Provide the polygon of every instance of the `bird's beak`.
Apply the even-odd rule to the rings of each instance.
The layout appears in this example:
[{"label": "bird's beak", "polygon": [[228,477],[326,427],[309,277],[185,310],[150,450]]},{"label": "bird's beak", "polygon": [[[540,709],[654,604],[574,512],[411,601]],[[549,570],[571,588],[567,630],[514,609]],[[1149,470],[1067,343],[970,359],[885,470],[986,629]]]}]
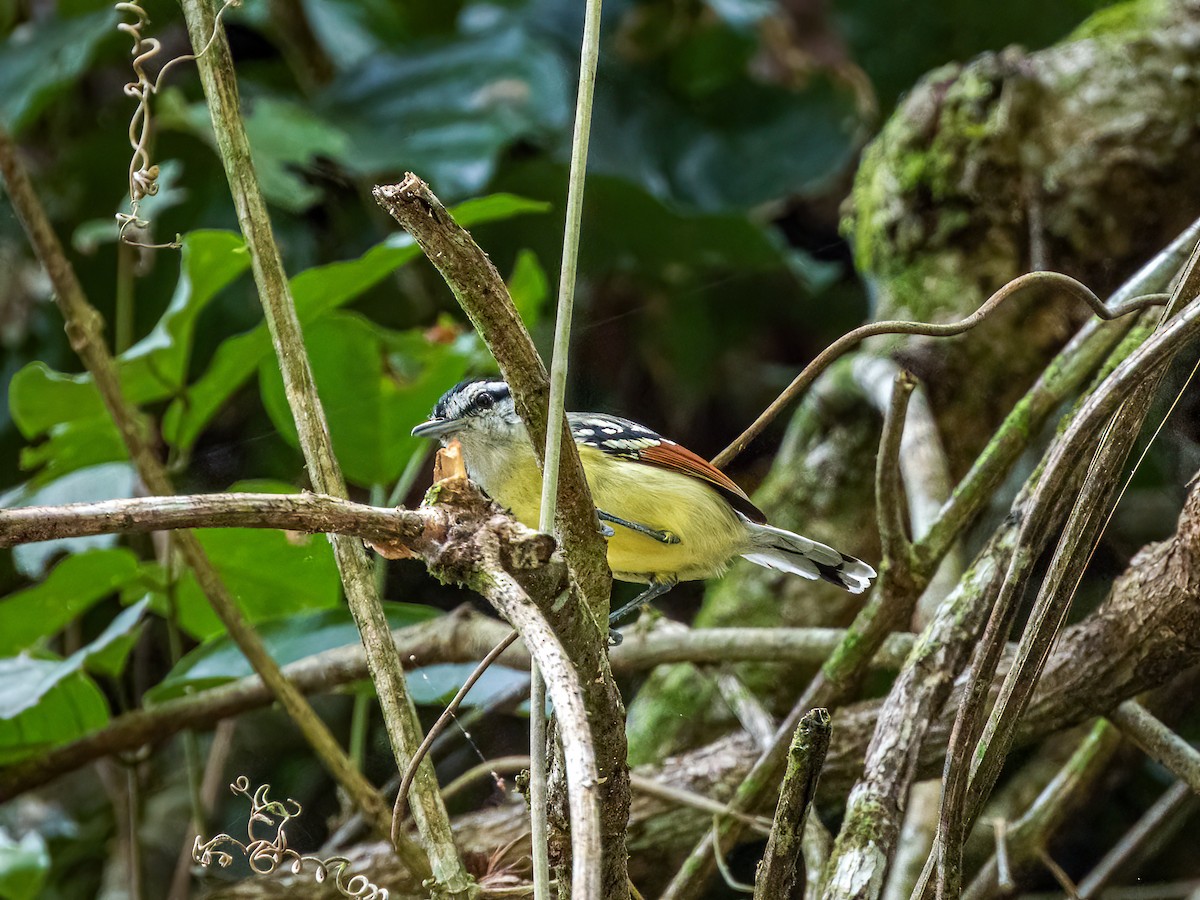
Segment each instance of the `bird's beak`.
[{"label": "bird's beak", "polygon": [[459,423],[456,419],[450,419],[434,418],[420,424],[411,431],[412,436],[432,438],[440,436],[457,430]]}]

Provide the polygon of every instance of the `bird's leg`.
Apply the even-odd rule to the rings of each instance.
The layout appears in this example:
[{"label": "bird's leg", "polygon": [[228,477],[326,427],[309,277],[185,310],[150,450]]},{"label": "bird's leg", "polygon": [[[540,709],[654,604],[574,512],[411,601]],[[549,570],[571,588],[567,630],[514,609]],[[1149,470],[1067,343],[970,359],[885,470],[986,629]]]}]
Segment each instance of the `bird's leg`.
[{"label": "bird's leg", "polygon": [[607,513],[602,510],[597,510],[597,515],[601,520],[619,525],[665,544],[671,545],[680,543],[680,537],[665,531],[660,531],[638,523],[628,521]]},{"label": "bird's leg", "polygon": [[609,615],[609,642],[611,646],[619,645],[622,640],[622,636],[612,628],[620,621],[649,603],[658,597],[670,591],[675,585],[676,581],[651,581],[646,589],[629,602]]}]

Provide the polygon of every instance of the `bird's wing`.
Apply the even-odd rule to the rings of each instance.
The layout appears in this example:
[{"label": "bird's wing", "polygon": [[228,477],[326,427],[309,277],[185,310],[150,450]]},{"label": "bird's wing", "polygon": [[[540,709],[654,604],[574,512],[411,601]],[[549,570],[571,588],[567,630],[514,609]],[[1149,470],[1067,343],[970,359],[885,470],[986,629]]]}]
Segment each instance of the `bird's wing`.
[{"label": "bird's wing", "polygon": [[766,522],[766,517],[750,500],[741,488],[724,473],[698,455],[679,444],[663,437],[646,427],[626,419],[605,414],[569,413],[568,418],[574,439],[577,443],[598,449],[606,454],[638,461],[678,472],[707,482],[720,492],[734,508],[752,521],[761,524]]}]

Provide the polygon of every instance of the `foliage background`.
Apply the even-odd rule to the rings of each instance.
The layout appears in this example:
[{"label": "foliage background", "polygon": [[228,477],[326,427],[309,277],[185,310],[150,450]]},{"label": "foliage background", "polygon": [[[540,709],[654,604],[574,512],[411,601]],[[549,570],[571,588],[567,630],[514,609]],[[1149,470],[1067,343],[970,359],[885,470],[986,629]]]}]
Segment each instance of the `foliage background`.
[{"label": "foliage background", "polygon": [[[839,222],[862,149],[922,73],[1015,42],[1034,49],[1062,39],[1102,2],[989,4],[884,0],[607,0],[586,206],[570,407],[610,410],[640,419],[710,457],[750,420],[818,349],[873,311],[871,285],[858,278]],[[407,434],[445,387],[490,365],[440,280],[370,200],[369,187],[415,170],[459,213],[506,277],[540,344],[548,342],[548,285],[555,285],[582,4],[560,0],[436,3],[375,0],[253,0],[226,14],[256,161],[301,312],[338,456],[358,497],[416,503],[425,484],[425,448]],[[162,166],[162,191],[143,206],[154,242],[184,235],[183,252],[117,247],[113,214],[126,209],[128,44],[111,8],[88,0],[24,2],[0,2],[0,119],[17,137],[90,297],[108,319],[128,392],[161,422],[161,444],[183,490],[303,489],[305,475],[260,316],[193,67],[178,67],[154,104],[153,159]],[[155,561],[166,557],[147,540],[94,539],[0,555],[0,653],[25,662],[7,678],[51,681],[40,698],[0,727],[0,759],[10,759],[91,729],[117,711],[237,673],[194,584]],[[120,447],[76,361],[12,212],[0,202],[0,488],[9,504],[134,495],[138,489]],[[325,543],[270,533],[205,534],[206,547],[284,659],[347,639],[336,574]],[[115,824],[93,772],[74,781],[92,800],[69,799],[42,830],[54,868],[34,864],[36,890],[0,885],[0,896],[90,896],[112,873],[95,865]],[[238,772],[257,765],[301,800],[322,796],[321,775],[290,740],[253,727],[239,730]],[[467,599],[432,583],[414,565],[379,569],[399,623]],[[178,748],[165,753],[144,801],[147,827],[187,804]],[[442,761],[443,775],[520,744],[520,723],[498,722]],[[1127,535],[1130,549],[1161,528],[1162,495],[1152,473]],[[186,51],[186,33],[172,4],[147,4],[166,59]],[[749,488],[763,480],[784,422],[737,461],[733,475]],[[182,828],[146,851],[150,877],[166,877],[182,839]],[[454,689],[457,669],[420,674],[430,704]],[[386,740],[373,730],[363,744],[369,770],[386,777]],[[693,585],[663,604],[673,616],[689,617],[703,588]],[[363,705],[330,697],[323,711],[347,720]],[[336,804],[327,796],[313,807],[313,835]],[[11,805],[0,818],[16,831],[30,810]]]}]

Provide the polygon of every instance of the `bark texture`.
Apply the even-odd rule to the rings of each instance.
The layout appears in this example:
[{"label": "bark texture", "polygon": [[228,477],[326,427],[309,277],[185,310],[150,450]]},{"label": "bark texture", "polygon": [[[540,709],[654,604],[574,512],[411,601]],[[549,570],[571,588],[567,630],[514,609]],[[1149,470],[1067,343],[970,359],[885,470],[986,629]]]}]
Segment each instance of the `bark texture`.
[{"label": "bark texture", "polygon": [[[1017,735],[1017,745],[1026,745],[1110,711],[1126,699],[1169,682],[1180,673],[1200,663],[1200,485],[1194,485],[1173,538],[1144,548],[1116,581],[1109,596],[1093,614],[1063,632]],[[633,802],[629,830],[630,876],[645,896],[654,896],[703,832],[712,827],[711,814],[640,793]],[[737,731],[707,745],[658,764],[639,767],[639,774],[719,801],[728,799],[760,753],[752,737]],[[870,701],[845,708],[834,715],[833,734],[818,791],[816,810],[837,808],[862,771],[865,754],[876,727],[881,701]],[[526,809],[520,801],[455,819],[455,835],[461,847],[472,854],[489,854],[523,831]],[[303,879],[253,879],[212,894],[219,898],[335,897]],[[919,778],[939,774],[959,698],[957,689],[931,724],[915,764]],[[356,867],[400,897],[407,877],[384,843],[358,846],[351,857]],[[518,845],[505,858],[512,859],[527,851]]]},{"label": "bark texture", "polygon": [[[875,317],[951,321],[969,313],[1006,281],[1033,268],[1050,268],[1074,275],[1104,296],[1193,219],[1196,210],[1179,199],[1200,194],[1200,60],[1193,51],[1200,38],[1200,4],[1194,0],[1143,0],[1101,11],[1055,47],[1030,53],[1015,47],[928,73],[864,153],[843,223],[875,302]],[[1087,314],[1062,298],[1031,293],[1014,301],[981,328],[956,339],[878,338],[862,352],[888,356],[916,374],[927,387],[955,478],[962,475],[1007,410]],[[800,406],[768,479],[754,498],[773,523],[820,539],[870,560],[877,558],[870,479],[878,436],[878,416],[841,365],[828,373]],[[828,587],[741,564],[708,592],[697,624],[844,624],[853,612],[852,598]],[[734,725],[701,676],[677,667],[657,673],[631,706],[631,760],[649,761],[709,739]],[[792,669],[740,667],[749,684],[780,706],[795,696],[808,673]]]}]

